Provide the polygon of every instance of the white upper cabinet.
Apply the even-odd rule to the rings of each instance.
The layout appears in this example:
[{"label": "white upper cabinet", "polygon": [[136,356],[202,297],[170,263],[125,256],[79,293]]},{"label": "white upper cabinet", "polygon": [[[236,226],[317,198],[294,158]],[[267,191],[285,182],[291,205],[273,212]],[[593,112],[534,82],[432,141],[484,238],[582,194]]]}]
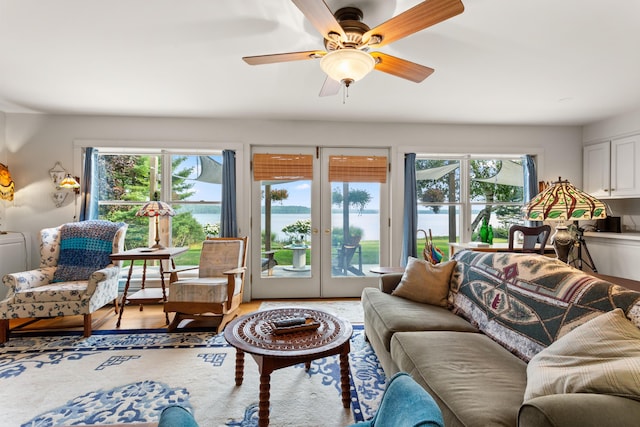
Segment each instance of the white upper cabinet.
[{"label": "white upper cabinet", "polygon": [[640,195],[640,174],[638,168],[640,168],[640,135],[633,136],[617,139],[611,141],[611,197],[628,197]]},{"label": "white upper cabinet", "polygon": [[610,142],[608,141],[592,145],[585,146],[583,152],[583,191],[597,198],[610,197],[610,173],[611,169],[610,154]]},{"label": "white upper cabinet", "polygon": [[640,197],[640,147],[640,134],[586,146],[583,151],[583,190],[595,197],[604,198],[617,198]]}]

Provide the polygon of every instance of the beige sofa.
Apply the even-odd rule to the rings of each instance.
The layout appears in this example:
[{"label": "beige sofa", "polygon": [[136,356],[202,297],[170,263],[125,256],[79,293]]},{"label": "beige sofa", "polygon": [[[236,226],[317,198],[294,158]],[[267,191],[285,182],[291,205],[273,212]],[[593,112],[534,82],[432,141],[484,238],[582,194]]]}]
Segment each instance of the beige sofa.
[{"label": "beige sofa", "polygon": [[[538,255],[462,251],[455,255],[456,264],[442,304],[435,305],[392,294],[401,282],[402,273],[381,276],[380,288],[366,288],[362,295],[366,335],[377,355],[387,376],[400,371],[407,372],[432,395],[441,408],[446,426],[640,426],[640,391],[624,390],[640,385],[640,376],[633,365],[613,379],[622,381],[623,391],[594,392],[603,385],[572,384],[572,370],[584,368],[569,365],[552,370],[559,356],[574,361],[581,357],[567,357],[561,353],[581,348],[573,340],[589,346],[596,342],[604,345],[595,349],[597,362],[601,353],[617,347],[608,343],[605,331],[612,322],[602,324],[604,317],[618,313],[632,338],[624,342],[632,347],[622,356],[637,356],[629,362],[640,361],[640,294],[587,275],[556,260]],[[594,340],[576,337],[581,331]],[[405,271],[404,288],[410,278]],[[417,259],[407,269],[416,269]],[[612,311],[619,306],[623,311]]]}]

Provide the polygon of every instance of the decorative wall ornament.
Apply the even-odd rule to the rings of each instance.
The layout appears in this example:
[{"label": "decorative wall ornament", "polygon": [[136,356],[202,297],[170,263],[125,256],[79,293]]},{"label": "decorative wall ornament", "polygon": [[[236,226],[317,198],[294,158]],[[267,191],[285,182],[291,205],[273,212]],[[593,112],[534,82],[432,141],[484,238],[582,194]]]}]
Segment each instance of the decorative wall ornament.
[{"label": "decorative wall ornament", "polygon": [[69,192],[64,190],[57,190],[51,194],[52,198],[56,207],[60,207],[63,206]]},{"label": "decorative wall ornament", "polygon": [[73,192],[78,195],[80,186],[78,182],[79,178],[74,179],[61,164],[58,160],[53,167],[48,171],[52,182],[56,190],[51,195],[53,201],[56,207],[61,207],[66,204],[68,193]]},{"label": "decorative wall ornament", "polygon": [[49,173],[54,186],[58,188],[63,179],[65,178],[68,173],[67,172],[62,166],[60,162],[56,162],[53,168],[49,169]]}]

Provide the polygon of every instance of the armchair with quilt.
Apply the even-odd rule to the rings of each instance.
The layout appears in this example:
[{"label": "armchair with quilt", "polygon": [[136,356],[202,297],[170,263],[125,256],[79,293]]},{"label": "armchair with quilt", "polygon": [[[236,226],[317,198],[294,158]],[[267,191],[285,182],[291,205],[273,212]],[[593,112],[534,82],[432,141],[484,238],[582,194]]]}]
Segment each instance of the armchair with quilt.
[{"label": "armchair with quilt", "polygon": [[175,312],[175,316],[168,329],[175,330],[183,320],[190,319],[196,320],[209,321],[220,331],[224,328],[226,324],[238,315],[238,310],[243,298],[248,237],[228,237],[226,238],[209,238],[203,242],[197,278],[174,279],[179,271],[172,270],[164,272],[171,274],[172,280],[170,284],[167,300],[164,305],[164,312]]},{"label": "armchair with quilt", "polygon": [[110,261],[110,254],[123,250],[127,224],[98,220],[91,220],[65,224],[58,227],[43,229],[40,233],[40,267],[30,271],[8,274],[3,277],[3,284],[9,288],[6,298],[0,302],[0,343],[4,343],[9,337],[11,319],[36,318],[49,318],[61,316],[84,315],[84,336],[89,337],[92,332],[92,313],[109,303],[114,302],[116,314],[118,307],[117,303],[120,266]]}]

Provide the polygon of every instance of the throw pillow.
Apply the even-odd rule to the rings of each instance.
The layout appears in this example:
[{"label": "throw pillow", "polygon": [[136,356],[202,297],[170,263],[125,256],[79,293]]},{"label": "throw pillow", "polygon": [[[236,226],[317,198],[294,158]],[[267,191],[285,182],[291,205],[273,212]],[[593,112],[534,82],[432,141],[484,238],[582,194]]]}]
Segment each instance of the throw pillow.
[{"label": "throw pillow", "polygon": [[87,280],[92,273],[111,264],[110,255],[112,251],[114,238],[117,232],[124,224],[100,220],[92,220],[62,225],[60,232],[60,253],[56,270],[54,273],[53,282],[59,282],[83,280]]},{"label": "throw pillow", "polygon": [[527,384],[524,397],[525,401],[538,396],[569,393],[597,393],[615,395],[640,400],[640,329],[627,319],[622,310],[618,308],[597,317],[585,323],[568,333],[532,358],[527,368]]},{"label": "throw pillow", "polygon": [[445,307],[448,305],[448,299],[451,275],[456,265],[456,261],[452,260],[434,265],[427,261],[412,257],[409,257],[407,265],[400,282],[391,294],[404,298],[423,303]]}]

